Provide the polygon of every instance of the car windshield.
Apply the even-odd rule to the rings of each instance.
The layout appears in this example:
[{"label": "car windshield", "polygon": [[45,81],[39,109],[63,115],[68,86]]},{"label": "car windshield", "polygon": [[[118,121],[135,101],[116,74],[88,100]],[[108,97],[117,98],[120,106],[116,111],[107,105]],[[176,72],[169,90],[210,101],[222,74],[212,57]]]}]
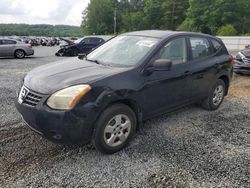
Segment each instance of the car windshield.
[{"label": "car windshield", "polygon": [[76,44],[80,43],[84,38],[80,38],[75,41],[73,42]]},{"label": "car windshield", "polygon": [[156,38],[137,36],[119,36],[112,39],[101,46],[89,54],[86,58],[88,60],[98,62],[102,64],[118,66],[134,66],[139,63],[139,62],[156,44],[156,43],[160,40]]}]

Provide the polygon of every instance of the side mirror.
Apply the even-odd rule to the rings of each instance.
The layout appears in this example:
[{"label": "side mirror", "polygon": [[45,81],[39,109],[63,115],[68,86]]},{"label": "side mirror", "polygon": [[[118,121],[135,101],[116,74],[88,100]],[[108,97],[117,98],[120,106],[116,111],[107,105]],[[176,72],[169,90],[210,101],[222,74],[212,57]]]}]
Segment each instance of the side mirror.
[{"label": "side mirror", "polygon": [[171,70],[172,65],[172,61],[168,59],[158,59],[153,63],[153,67],[155,71],[167,71]]},{"label": "side mirror", "polygon": [[78,59],[83,60],[86,56],[86,54],[79,54],[78,57]]}]

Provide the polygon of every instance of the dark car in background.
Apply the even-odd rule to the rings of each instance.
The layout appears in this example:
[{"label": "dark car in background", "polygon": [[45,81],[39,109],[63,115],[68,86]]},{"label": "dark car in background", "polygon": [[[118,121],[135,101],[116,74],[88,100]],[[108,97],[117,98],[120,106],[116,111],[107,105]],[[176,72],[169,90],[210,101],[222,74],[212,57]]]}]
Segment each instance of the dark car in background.
[{"label": "dark car in background", "polygon": [[34,51],[31,44],[26,44],[22,42],[16,40],[10,39],[1,39],[0,37],[0,57],[13,57],[18,58],[20,59],[26,57],[24,56],[29,56],[34,55]]},{"label": "dark car in background", "polygon": [[236,60],[234,66],[234,71],[236,74],[249,75],[250,75],[250,49],[248,48],[245,49],[239,52],[236,56]]},{"label": "dark car in background", "polygon": [[167,112],[172,111],[192,103],[200,103],[206,110],[216,110],[221,104],[228,91],[232,74],[233,58],[229,55],[225,46],[221,40],[213,36],[195,33],[151,30],[126,33],[115,37],[91,52],[84,59],[72,58],[39,67],[28,73],[22,83],[18,98],[15,103],[24,120],[30,128],[52,141],[62,143],[85,143],[91,141],[99,151],[110,154],[118,151],[128,144],[135,132],[145,120]]},{"label": "dark car in background", "polygon": [[74,44],[71,44],[63,46],[62,47],[55,55],[58,56],[78,56],[78,54],[86,54],[100,45],[104,43],[111,38],[113,37],[111,36],[86,36],[75,41]]}]

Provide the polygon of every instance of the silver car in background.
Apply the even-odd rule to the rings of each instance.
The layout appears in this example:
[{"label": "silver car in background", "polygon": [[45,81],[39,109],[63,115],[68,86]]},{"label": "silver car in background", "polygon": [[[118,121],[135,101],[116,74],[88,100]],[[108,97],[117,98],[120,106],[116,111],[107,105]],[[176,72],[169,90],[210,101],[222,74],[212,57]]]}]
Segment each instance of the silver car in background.
[{"label": "silver car in background", "polygon": [[1,39],[0,37],[0,57],[13,57],[18,58],[20,59],[26,57],[24,56],[29,56],[34,55],[34,51],[31,44],[26,44],[19,41],[14,40],[10,39]]}]

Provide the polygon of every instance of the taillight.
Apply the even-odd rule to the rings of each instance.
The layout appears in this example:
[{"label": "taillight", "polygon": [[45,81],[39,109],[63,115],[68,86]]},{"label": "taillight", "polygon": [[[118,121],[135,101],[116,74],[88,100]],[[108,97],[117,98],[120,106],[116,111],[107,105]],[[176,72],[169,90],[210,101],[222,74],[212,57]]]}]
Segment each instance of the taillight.
[{"label": "taillight", "polygon": [[235,64],[234,58],[231,54],[229,58],[229,63],[233,65],[234,64]]},{"label": "taillight", "polygon": [[27,45],[28,48],[32,48],[32,45],[30,44]]}]

